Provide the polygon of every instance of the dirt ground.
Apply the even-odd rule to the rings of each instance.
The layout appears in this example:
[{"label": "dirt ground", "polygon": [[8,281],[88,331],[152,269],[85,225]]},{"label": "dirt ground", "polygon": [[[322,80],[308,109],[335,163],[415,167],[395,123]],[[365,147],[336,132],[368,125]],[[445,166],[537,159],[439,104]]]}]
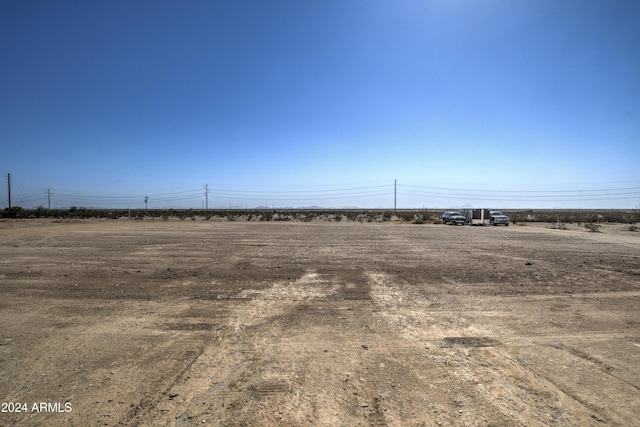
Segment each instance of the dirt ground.
[{"label": "dirt ground", "polygon": [[81,221],[30,220],[0,222],[0,425],[151,426],[225,425],[459,426],[640,426],[640,233],[625,232],[622,225],[605,226],[602,233],[588,233],[582,228],[555,230],[545,226],[480,227],[433,225],[334,223],[253,223],[194,221]]}]

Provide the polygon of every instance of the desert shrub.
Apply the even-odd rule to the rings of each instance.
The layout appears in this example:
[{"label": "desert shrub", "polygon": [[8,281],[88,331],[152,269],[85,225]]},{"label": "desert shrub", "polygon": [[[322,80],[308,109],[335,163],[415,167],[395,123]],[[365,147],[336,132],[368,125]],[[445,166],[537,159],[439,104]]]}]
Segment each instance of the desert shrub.
[{"label": "desert shrub", "polygon": [[440,221],[440,223],[442,222],[441,215],[440,213],[430,213],[429,215],[425,215],[425,221],[427,221],[433,223],[436,221]]},{"label": "desert shrub", "polygon": [[566,223],[564,222],[560,222],[559,220],[555,222],[557,223],[552,224],[551,228],[554,229],[562,230],[566,230],[568,229]]},{"label": "desert shrub", "polygon": [[416,219],[423,219],[424,221],[424,215],[420,213],[416,213],[416,211],[398,211],[395,215],[399,221],[406,222],[412,222]]},{"label": "desert shrub", "polygon": [[509,216],[512,222],[543,222],[556,223],[558,222],[567,224],[574,223],[580,225],[584,223],[600,223],[604,222],[623,223],[634,223],[640,221],[640,210],[609,209],[607,210],[582,209],[529,209],[527,210],[504,210],[503,212]]},{"label": "desert shrub", "polygon": [[13,206],[10,208],[5,208],[2,213],[2,217],[7,218],[23,218],[27,217],[27,212],[24,208],[17,206]]},{"label": "desert shrub", "polygon": [[48,212],[46,208],[42,206],[38,206],[38,208],[33,212],[33,216],[41,218],[45,218],[48,216]]},{"label": "desert shrub", "polygon": [[589,232],[600,232],[601,226],[600,224],[593,222],[585,224],[585,229],[586,227]]},{"label": "desert shrub", "polygon": [[347,212],[347,219],[351,221],[358,221],[362,222],[364,221],[364,217],[368,216],[367,215],[361,212],[357,212],[349,211],[351,212]]},{"label": "desert shrub", "polygon": [[360,222],[361,223],[366,222],[370,222],[371,220],[368,215],[364,214],[358,214],[355,219],[355,220]]},{"label": "desert shrub", "polygon": [[423,214],[415,214],[413,215],[412,224],[424,224],[425,220],[425,215]]},{"label": "desert shrub", "polygon": [[383,221],[390,221],[391,219],[392,214],[391,212],[383,211],[377,216]]},{"label": "desert shrub", "polygon": [[506,211],[505,209],[504,213],[510,218],[511,222],[515,223],[518,222],[525,222],[534,220],[536,218],[532,215],[532,211]]}]

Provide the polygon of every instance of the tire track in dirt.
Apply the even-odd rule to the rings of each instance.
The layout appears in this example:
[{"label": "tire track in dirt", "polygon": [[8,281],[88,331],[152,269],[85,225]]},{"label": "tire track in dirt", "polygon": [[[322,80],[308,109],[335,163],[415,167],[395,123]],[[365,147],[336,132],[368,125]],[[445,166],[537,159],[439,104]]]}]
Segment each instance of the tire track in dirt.
[{"label": "tire track in dirt", "polygon": [[[178,377],[164,393],[156,408],[145,408],[144,423],[135,425],[154,425],[172,422],[178,425],[190,425],[206,421],[225,425],[254,417],[256,413],[245,410],[249,403],[272,399],[281,400],[280,396],[290,393],[291,385],[287,378],[272,375],[263,379],[259,372],[265,348],[256,345],[257,340],[250,335],[252,330],[267,322],[270,318],[282,315],[291,302],[281,300],[290,299],[303,301],[324,296],[322,292],[311,288],[307,294],[301,291],[304,287],[278,283],[263,291],[247,290],[242,292],[233,307],[226,310],[224,324],[217,327],[198,328],[194,326],[212,324],[193,318],[191,323],[167,323],[169,328],[190,331],[196,329],[205,330],[208,335],[207,343],[202,351]],[[320,280],[314,272],[298,279],[298,285]],[[190,308],[188,314],[207,313],[206,307],[197,309]],[[217,304],[217,302],[205,302],[204,305]]]},{"label": "tire track in dirt", "polygon": [[158,409],[163,412],[160,403],[163,398],[167,396],[171,399],[178,395],[170,392],[178,382],[182,381],[186,372],[189,372],[202,353],[201,351],[188,351],[184,354],[188,362],[179,373],[173,382],[170,383],[166,390],[159,394],[157,394],[151,398],[143,399],[137,404],[133,405],[124,418],[119,421],[117,425],[144,426],[149,425],[149,414]]},{"label": "tire track in dirt", "polygon": [[598,368],[602,372],[626,384],[631,387],[635,388],[636,390],[640,391],[640,387],[628,381],[623,378],[620,378],[613,373],[614,369],[612,366],[608,365],[604,362],[595,357],[588,354],[581,350],[565,345],[560,344],[558,345],[551,345],[555,348],[559,350],[563,350],[592,364]]},{"label": "tire track in dirt", "polygon": [[[366,343],[384,353],[388,347],[377,344],[375,332],[363,327],[354,330],[350,327],[343,330],[339,325],[358,324],[352,311],[339,309],[343,302],[336,302],[334,298],[341,288],[360,289],[362,284],[345,283],[341,278],[327,277],[310,270],[291,283],[275,283],[272,287],[259,291],[247,290],[244,296],[252,296],[229,312],[227,329],[216,332],[215,345],[209,344],[187,371],[164,394],[171,397],[159,405],[162,415],[154,420],[150,410],[145,414],[150,426],[159,421],[174,418],[179,425],[205,421],[216,424],[241,424],[260,415],[263,419],[277,423],[285,419],[295,423],[316,422],[320,419],[335,419],[337,423],[365,419],[371,425],[387,426],[384,416],[384,399],[375,387],[376,375],[360,368],[358,358],[353,359],[353,354],[368,354]],[[306,324],[307,309],[319,316],[327,308],[341,312],[338,320],[328,316],[320,321],[330,320],[330,324],[338,326],[334,332],[322,327]],[[327,394],[336,384],[330,385],[326,381],[345,384],[342,394]],[[358,379],[349,381],[350,371]]]},{"label": "tire track in dirt", "polygon": [[[629,412],[637,414],[640,409],[640,402],[637,398],[638,387],[626,380],[618,378],[606,367],[611,367],[587,352],[564,343],[559,344],[553,340],[546,344],[540,344],[535,347],[521,347],[519,358],[530,369],[554,385],[564,399],[566,406],[577,412],[581,407],[587,415],[585,425],[597,425],[602,422],[615,425],[635,425],[635,416],[629,416]],[[624,389],[628,391],[620,398],[612,399],[616,392]],[[562,378],[561,382],[556,379]]]},{"label": "tire track in dirt", "polygon": [[[378,314],[413,341],[417,340],[425,343],[427,352],[432,359],[441,361],[449,368],[444,376],[446,380],[456,391],[451,403],[460,408],[461,418],[471,425],[484,425],[482,420],[500,425],[522,425],[539,426],[562,425],[594,425],[598,421],[589,405],[557,387],[551,380],[539,374],[507,353],[499,338],[491,335],[491,331],[467,321],[455,326],[448,321],[446,312],[423,313],[422,320],[417,320],[413,310],[429,308],[428,301],[421,301],[412,294],[401,290],[409,288],[401,283],[395,283],[393,277],[380,272],[370,273],[372,284],[372,300],[382,308]],[[480,331],[491,336],[478,335]]]}]

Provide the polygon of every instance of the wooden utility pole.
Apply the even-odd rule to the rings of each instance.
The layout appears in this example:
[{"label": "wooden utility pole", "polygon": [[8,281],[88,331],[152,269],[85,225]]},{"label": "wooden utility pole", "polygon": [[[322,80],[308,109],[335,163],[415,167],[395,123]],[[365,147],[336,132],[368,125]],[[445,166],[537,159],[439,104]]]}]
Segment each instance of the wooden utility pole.
[{"label": "wooden utility pole", "polygon": [[11,188],[10,173],[8,173],[8,207],[11,208]]},{"label": "wooden utility pole", "polygon": [[48,191],[48,210],[52,209],[51,208],[50,197],[50,189],[46,190]]},{"label": "wooden utility pole", "polygon": [[148,211],[148,207],[147,202],[148,204],[148,198],[150,197],[146,196],[145,196],[144,200],[145,206],[145,211]]}]

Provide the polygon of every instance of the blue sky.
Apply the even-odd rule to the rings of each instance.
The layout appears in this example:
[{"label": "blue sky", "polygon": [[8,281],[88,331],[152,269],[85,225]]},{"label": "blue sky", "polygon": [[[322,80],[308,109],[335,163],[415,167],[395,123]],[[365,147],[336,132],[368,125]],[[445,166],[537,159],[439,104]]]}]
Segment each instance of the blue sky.
[{"label": "blue sky", "polygon": [[480,206],[508,208],[633,208],[640,204],[640,2],[595,0],[469,1],[337,1],[36,1],[4,0],[0,4],[0,162],[0,207],[7,207],[6,173],[11,173],[12,204],[26,207],[47,206],[47,188],[52,192],[52,207],[85,206],[144,207],[143,196],[149,195],[149,207],[203,207],[205,183],[209,189],[209,207],[302,206],[392,207],[395,179],[398,208]]}]

